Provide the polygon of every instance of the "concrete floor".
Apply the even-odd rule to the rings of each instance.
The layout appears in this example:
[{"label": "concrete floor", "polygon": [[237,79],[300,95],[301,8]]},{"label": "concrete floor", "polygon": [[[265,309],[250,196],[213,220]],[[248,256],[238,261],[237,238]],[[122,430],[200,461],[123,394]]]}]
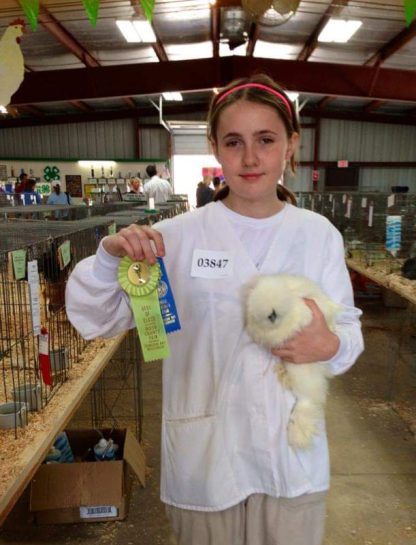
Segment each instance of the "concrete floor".
[{"label": "concrete floor", "polygon": [[[405,310],[383,307],[381,301],[361,303],[365,311],[364,328],[367,350],[350,372],[332,381],[327,416],[332,465],[332,486],[328,501],[327,531],[325,545],[416,545],[416,420],[412,420],[416,412],[416,369],[413,330],[403,339],[403,325],[408,318]],[[41,545],[48,543],[59,545],[78,543],[85,545],[168,545],[170,532],[158,495],[159,469],[160,385],[161,365],[154,363],[145,365],[143,371],[144,397],[144,445],[147,457],[148,483],[145,489],[134,486],[129,515],[125,521],[74,525],[36,526],[28,512],[26,491],[0,530],[0,544],[11,543]],[[398,411],[401,403],[410,404],[410,418],[402,419],[403,412]],[[398,402],[394,406],[386,401]]]}]

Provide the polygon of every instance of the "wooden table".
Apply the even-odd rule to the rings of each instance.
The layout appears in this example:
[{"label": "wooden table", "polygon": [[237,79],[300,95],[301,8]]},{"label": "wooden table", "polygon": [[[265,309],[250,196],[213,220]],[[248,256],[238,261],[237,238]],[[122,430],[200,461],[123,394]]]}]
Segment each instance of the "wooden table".
[{"label": "wooden table", "polygon": [[36,429],[33,439],[18,452],[12,452],[13,460],[13,471],[6,475],[0,463],[0,477],[2,481],[2,487],[5,491],[0,499],[0,525],[2,524],[41,464],[59,432],[64,429],[119,347],[126,335],[126,332],[106,342],[105,346],[99,350],[87,367],[83,368],[82,372],[77,377],[75,364],[74,369],[74,376],[64,383],[54,397],[42,412],[42,429]]}]

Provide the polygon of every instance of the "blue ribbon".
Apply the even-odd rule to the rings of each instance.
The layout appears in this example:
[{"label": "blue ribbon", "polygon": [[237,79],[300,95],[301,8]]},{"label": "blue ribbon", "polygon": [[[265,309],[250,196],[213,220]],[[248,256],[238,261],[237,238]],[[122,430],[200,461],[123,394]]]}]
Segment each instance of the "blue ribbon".
[{"label": "blue ribbon", "polygon": [[159,263],[161,271],[161,277],[158,288],[158,293],[161,311],[162,316],[166,333],[171,333],[181,329],[180,323],[174,299],[165,266],[162,258],[158,257],[157,259]]}]

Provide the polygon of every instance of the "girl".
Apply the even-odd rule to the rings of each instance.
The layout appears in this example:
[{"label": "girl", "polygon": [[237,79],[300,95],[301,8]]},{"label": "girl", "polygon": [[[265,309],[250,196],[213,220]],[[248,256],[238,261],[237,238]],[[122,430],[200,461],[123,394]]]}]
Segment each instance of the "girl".
[{"label": "girl", "polygon": [[[183,329],[168,336],[172,355],[163,363],[162,475],[160,492],[179,545],[318,545],[322,542],[325,512],[325,495],[329,485],[329,462],[324,424],[311,449],[291,449],[287,439],[287,425],[295,400],[290,390],[282,388],[272,368],[277,356],[294,363],[328,360],[334,374],[341,374],[351,366],[363,349],[358,310],[353,307],[352,291],[344,259],[343,241],[339,233],[323,216],[297,208],[290,202],[290,193],[278,184],[287,165],[294,167],[294,154],[299,142],[299,126],[293,106],[279,86],[268,77],[261,75],[231,83],[213,99],[209,114],[209,137],[215,154],[223,169],[226,185],[215,201],[196,211],[163,221],[153,227],[133,225],[103,240],[95,256],[78,263],[67,285],[67,311],[71,321],[86,338],[114,335],[134,325],[128,299],[117,282],[117,268],[122,255],[154,263],[157,255],[164,258]],[[309,277],[343,308],[334,334],[329,329],[317,305],[308,301],[314,317],[312,323],[282,348],[277,348],[271,353],[253,343],[245,333],[240,288],[257,274],[295,273]]]}]

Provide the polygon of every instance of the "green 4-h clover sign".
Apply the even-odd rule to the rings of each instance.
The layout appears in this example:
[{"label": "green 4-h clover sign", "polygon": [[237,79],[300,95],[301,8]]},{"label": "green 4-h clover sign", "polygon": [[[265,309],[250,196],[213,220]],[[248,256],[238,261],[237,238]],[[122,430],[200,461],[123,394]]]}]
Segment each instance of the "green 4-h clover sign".
[{"label": "green 4-h clover sign", "polygon": [[47,181],[60,180],[60,173],[59,168],[55,166],[51,167],[47,165],[44,169],[44,179]]}]

